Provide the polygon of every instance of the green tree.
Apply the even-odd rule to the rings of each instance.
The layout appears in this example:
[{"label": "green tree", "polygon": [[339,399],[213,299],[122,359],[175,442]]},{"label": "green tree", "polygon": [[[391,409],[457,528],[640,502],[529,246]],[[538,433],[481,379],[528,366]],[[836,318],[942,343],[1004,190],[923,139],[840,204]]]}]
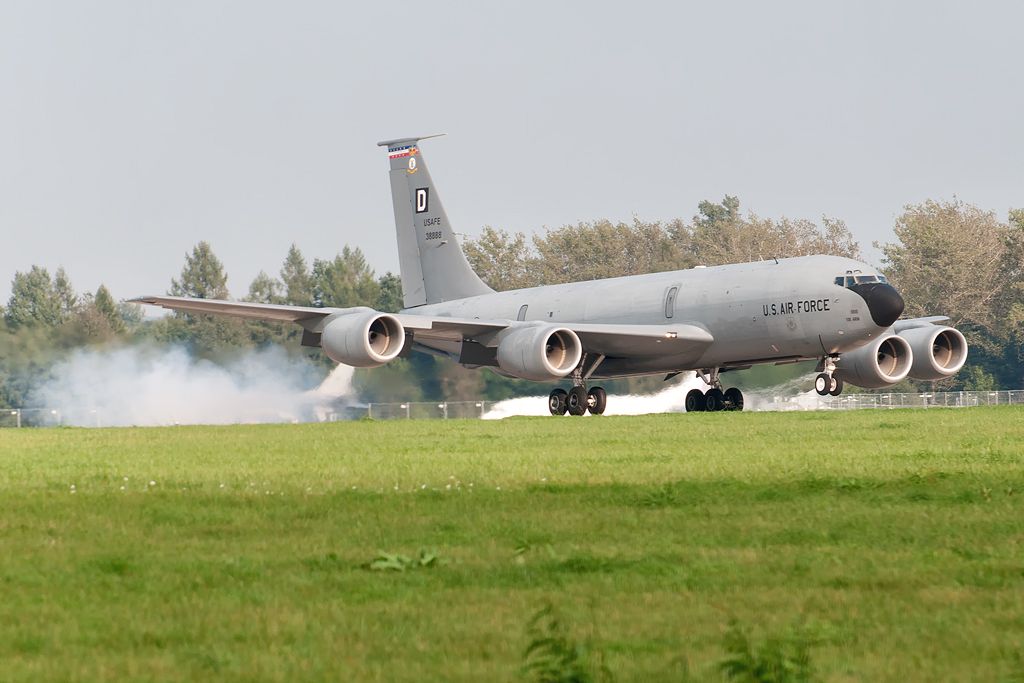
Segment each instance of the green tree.
[{"label": "green tree", "polygon": [[[231,357],[239,347],[251,344],[244,323],[238,319],[207,315],[194,315],[177,312],[174,316],[166,319],[154,326],[154,336],[159,340],[184,344],[200,357],[215,359]],[[215,299],[228,299],[227,283],[228,277],[220,261],[213,252],[208,242],[202,241],[195,246],[191,253],[186,255],[180,278],[172,280],[170,295]]]},{"label": "green tree", "polygon": [[62,322],[67,320],[74,314],[78,302],[78,298],[63,267],[59,267],[54,276],[52,290],[60,311],[60,319]]},{"label": "green tree", "polygon": [[321,307],[375,306],[379,299],[380,287],[362,253],[358,248],[354,249],[345,246],[341,254],[330,260],[314,260],[312,272],[314,306]]},{"label": "green tree", "polygon": [[1024,209],[1016,209],[1009,212],[1009,218],[1004,242],[1005,250],[1000,268],[1005,280],[1005,287],[998,306],[998,314],[1010,328],[1020,331],[1024,324]]},{"label": "green tree", "polygon": [[284,303],[301,306],[313,306],[313,287],[312,278],[305,259],[296,245],[292,243],[280,272],[281,279],[284,289]]},{"label": "green tree", "polygon": [[971,364],[963,368],[958,379],[958,381],[963,390],[972,391],[991,391],[998,388],[995,377],[979,365],[975,364]]},{"label": "green tree", "polygon": [[715,203],[705,199],[698,203],[698,213],[693,220],[694,230],[714,230],[741,221],[739,197],[726,195],[721,203]]},{"label": "green tree", "polygon": [[254,279],[250,285],[246,301],[257,303],[274,304],[279,304],[284,303],[284,298],[281,293],[282,285],[279,281],[271,277],[261,270]]},{"label": "green tree", "polygon": [[60,341],[73,347],[87,345],[92,343],[109,341],[115,337],[116,333],[109,319],[100,310],[95,295],[91,293],[86,293],[78,298],[78,305],[73,318],[62,326],[59,332]]},{"label": "green tree", "polygon": [[500,291],[530,287],[539,284],[538,274],[533,267],[536,258],[527,243],[525,235],[520,232],[513,235],[504,230],[498,230],[486,225],[478,238],[464,241],[463,249],[471,266],[484,282],[494,289]]},{"label": "green tree", "polygon": [[180,279],[172,279],[172,283],[169,293],[174,296],[178,296],[211,299],[228,299],[227,276],[219,259],[215,256],[209,243],[205,241],[201,241],[195,246],[190,254],[186,254],[186,262],[183,268]]},{"label": "green tree", "polygon": [[674,239],[660,222],[646,223],[635,218],[632,224],[621,223],[614,224],[606,220],[563,227],[533,238],[538,257],[530,267],[537,275],[536,284],[549,284],[588,280],[670,270],[681,267],[681,255]]},{"label": "green tree", "polygon": [[378,279],[379,291],[379,296],[375,308],[380,311],[394,313],[399,311],[403,306],[403,293],[400,277],[388,271]]},{"label": "green tree", "polygon": [[33,265],[27,273],[16,271],[12,284],[12,293],[4,313],[7,324],[12,328],[40,324],[47,326],[55,326],[64,321],[63,302],[55,289],[49,273],[45,268]]},{"label": "green tree", "polygon": [[821,227],[811,220],[782,218],[777,220],[760,217],[752,213],[744,218],[739,211],[739,199],[727,195],[721,204],[702,201],[690,231],[688,248],[694,262],[705,265],[715,265],[818,254],[828,254],[860,259],[860,247],[843,221],[823,216]]},{"label": "green tree", "polygon": [[93,298],[93,302],[98,312],[106,319],[112,330],[119,332],[124,330],[125,326],[125,322],[117,305],[108,289],[105,285],[101,284],[98,288]]},{"label": "green tree", "polygon": [[908,205],[893,229],[899,242],[882,245],[885,273],[902,294],[906,302],[905,314],[911,317],[940,314],[950,315],[954,327],[968,323],[993,332],[999,321],[995,317],[995,305],[1005,293],[1008,283],[1001,268],[1006,256],[1008,229],[993,213],[955,199],[947,202],[927,201],[918,205]]},{"label": "green tree", "polygon": [[944,382],[944,386],[959,387],[989,386],[989,376],[996,386],[1018,386],[1024,378],[1021,367],[1022,316],[1021,294],[1024,290],[1024,228],[1017,212],[1011,212],[1011,224],[1002,223],[993,213],[956,199],[949,201],[929,201],[916,205],[908,205],[893,229],[899,241],[883,245],[885,273],[904,296],[907,316],[948,315],[955,326],[963,331],[971,346],[969,365],[962,374]]}]

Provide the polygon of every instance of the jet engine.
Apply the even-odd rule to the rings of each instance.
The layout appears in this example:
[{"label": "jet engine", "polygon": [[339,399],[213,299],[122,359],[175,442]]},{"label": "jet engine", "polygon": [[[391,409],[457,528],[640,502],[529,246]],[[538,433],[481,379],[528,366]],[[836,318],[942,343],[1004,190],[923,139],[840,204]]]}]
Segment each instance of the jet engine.
[{"label": "jet engine", "polygon": [[576,333],[569,329],[555,326],[532,326],[511,329],[500,338],[497,349],[497,362],[502,371],[517,378],[539,381],[546,381],[559,379],[571,373],[579,363],[582,356],[582,345]]},{"label": "jet engine", "polygon": [[899,382],[907,377],[914,362],[914,353],[908,341],[899,336],[891,335],[886,337],[881,337],[865,346],[843,354],[837,362],[835,376],[854,385],[865,388],[882,388]]},{"label": "jet engine", "polygon": [[401,324],[395,317],[372,310],[362,312],[345,314],[328,321],[321,334],[321,346],[327,356],[336,362],[356,367],[377,367],[394,359],[401,351],[405,342],[405,331]]},{"label": "jet engine", "polygon": [[968,346],[964,335],[954,328],[944,326],[928,325],[902,331],[898,334],[908,342],[913,351],[913,362],[908,376],[920,380],[939,380],[954,374],[961,369],[967,358]]}]

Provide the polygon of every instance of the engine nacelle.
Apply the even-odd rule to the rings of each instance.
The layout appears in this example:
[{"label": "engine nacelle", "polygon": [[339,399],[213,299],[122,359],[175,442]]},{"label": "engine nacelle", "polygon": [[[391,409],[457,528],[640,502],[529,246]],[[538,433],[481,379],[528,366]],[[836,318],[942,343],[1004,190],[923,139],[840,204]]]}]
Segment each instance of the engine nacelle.
[{"label": "engine nacelle", "polygon": [[369,310],[367,311],[342,315],[329,321],[321,333],[321,346],[327,356],[336,362],[356,367],[377,367],[392,360],[400,354],[405,342],[404,326],[393,316]]},{"label": "engine nacelle", "polygon": [[899,382],[907,377],[914,362],[914,353],[909,343],[900,336],[890,335],[876,340],[861,348],[842,354],[837,364],[835,376],[854,385],[865,388],[882,388]]},{"label": "engine nacelle", "polygon": [[517,378],[539,381],[548,381],[562,378],[571,373],[579,363],[582,356],[582,345],[576,333],[569,329],[551,325],[524,327],[510,330],[500,338],[497,349],[497,362],[502,371]]},{"label": "engine nacelle", "polygon": [[922,327],[912,328],[899,333],[911,346],[913,353],[913,362],[908,376],[920,380],[937,380],[953,375],[961,369],[967,359],[968,345],[963,334],[954,328],[944,326],[929,325]]}]

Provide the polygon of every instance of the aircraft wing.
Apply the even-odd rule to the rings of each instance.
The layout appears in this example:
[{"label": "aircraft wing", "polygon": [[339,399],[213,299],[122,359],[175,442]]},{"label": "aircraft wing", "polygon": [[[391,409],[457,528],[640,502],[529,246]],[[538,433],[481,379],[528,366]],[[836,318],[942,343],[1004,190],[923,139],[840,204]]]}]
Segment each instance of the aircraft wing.
[{"label": "aircraft wing", "polygon": [[[405,313],[395,315],[399,322],[419,340],[454,341],[473,339],[490,345],[498,333],[513,327],[551,324],[570,329],[577,333],[586,351],[611,356],[652,356],[675,353],[687,347],[706,346],[713,341],[712,335],[699,324],[679,323],[660,325],[587,323],[532,321],[514,321],[506,319],[476,319],[421,315]],[[318,308],[167,296],[143,296],[129,302],[147,304],[188,313],[223,315],[255,320],[266,320],[298,323],[313,329],[319,321],[331,315],[369,310],[363,307],[351,308]]]},{"label": "aircraft wing", "polygon": [[565,326],[577,333],[583,345],[584,350],[590,353],[598,353],[613,357],[620,356],[652,356],[676,354],[683,350],[696,346],[707,347],[713,340],[713,336],[704,328],[695,324],[681,323],[661,325],[633,324],[608,324],[566,323]]},{"label": "aircraft wing", "polygon": [[918,318],[897,320],[893,325],[893,329],[895,333],[915,328],[947,323],[951,320],[948,316],[929,316]]},{"label": "aircraft wing", "polygon": [[402,314],[396,316],[407,330],[412,330],[416,339],[459,341],[466,339],[480,340],[486,345],[503,330],[520,326],[531,327],[550,324],[570,329],[578,335],[585,351],[610,356],[653,356],[676,353],[687,347],[710,345],[714,337],[700,325],[686,323],[659,325],[582,323],[551,321],[521,321],[469,319]]},{"label": "aircraft wing", "polygon": [[194,314],[214,314],[258,320],[266,320],[292,322],[299,322],[319,319],[335,313],[342,313],[355,309],[305,307],[282,305],[266,304],[170,296],[145,296],[128,300],[131,303],[142,303]]}]

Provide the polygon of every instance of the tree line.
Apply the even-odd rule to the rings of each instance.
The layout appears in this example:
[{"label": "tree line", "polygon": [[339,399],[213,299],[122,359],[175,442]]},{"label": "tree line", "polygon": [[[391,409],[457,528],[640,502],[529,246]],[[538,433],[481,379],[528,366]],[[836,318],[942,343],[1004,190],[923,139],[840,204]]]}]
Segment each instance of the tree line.
[{"label": "tree line", "polygon": [[[490,286],[499,290],[737,262],[823,253],[861,258],[861,247],[841,219],[772,219],[742,212],[737,197],[727,196],[720,202],[703,201],[691,220],[612,222],[604,220],[567,225],[528,237],[488,226],[462,246],[472,266]],[[1004,222],[993,213],[955,199],[907,206],[894,225],[896,242],[874,245],[883,255],[882,270],[906,297],[906,315],[946,314],[967,336],[973,350],[967,367],[957,376],[937,384],[940,389],[1024,388],[1024,210],[1012,210]],[[72,350],[133,344],[184,345],[197,357],[223,363],[247,349],[277,344],[326,368],[331,365],[318,350],[300,347],[301,329],[293,325],[178,313],[157,319],[145,319],[137,305],[119,303],[103,284],[94,292],[76,293],[62,267],[52,274],[36,265],[14,275],[9,302],[3,307],[0,334],[0,405],[21,406],[30,400],[31,387]],[[294,243],[286,253],[276,277],[261,271],[250,284],[242,301],[321,307],[370,306],[389,313],[401,309],[401,278],[390,272],[377,276],[358,248],[346,246],[332,258],[308,260]],[[415,354],[378,369],[356,372],[356,385],[365,401],[496,399],[537,390],[532,383],[510,380],[489,372],[472,371],[431,355]],[[228,274],[208,243],[200,242],[186,255],[181,273],[170,281],[169,295],[229,299]],[[613,390],[652,390],[660,384],[660,377],[608,383]],[[761,378],[766,383],[776,376],[765,369]],[[909,382],[903,389],[922,388]]]}]

